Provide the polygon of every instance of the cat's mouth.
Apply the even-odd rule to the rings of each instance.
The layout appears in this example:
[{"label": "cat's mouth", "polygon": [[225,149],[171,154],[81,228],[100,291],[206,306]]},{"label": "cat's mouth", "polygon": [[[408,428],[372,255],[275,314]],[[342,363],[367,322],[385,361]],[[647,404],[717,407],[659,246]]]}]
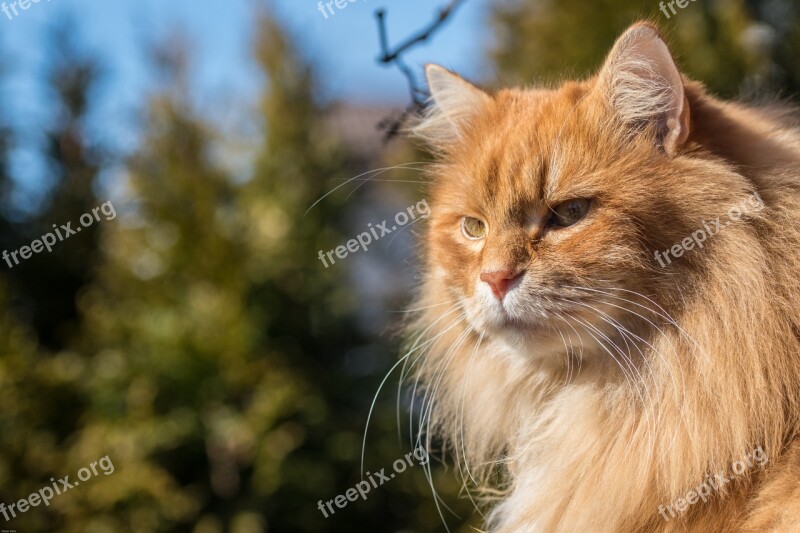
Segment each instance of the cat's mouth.
[{"label": "cat's mouth", "polygon": [[560,291],[533,290],[522,285],[509,291],[502,300],[478,290],[467,306],[467,316],[473,327],[488,334],[501,335],[512,335],[517,338],[539,339],[555,335],[566,329],[572,330],[576,323],[590,328],[597,327],[598,317],[605,312],[597,300],[584,300],[580,297],[567,299],[562,296]]},{"label": "cat's mouth", "polygon": [[619,305],[600,297],[572,294],[566,296],[564,291],[546,291],[520,287],[503,299],[490,299],[479,293],[470,299],[466,307],[468,319],[473,328],[488,337],[499,340],[527,358],[536,358],[580,352],[584,356],[589,357],[592,353],[600,357],[620,350],[627,351],[627,357],[635,358],[635,352],[630,343],[644,334],[633,320],[626,319],[627,314],[618,312]]},{"label": "cat's mouth", "polygon": [[471,323],[479,329],[488,333],[509,333],[539,336],[543,333],[553,329],[554,322],[559,320],[559,306],[554,299],[538,294],[532,294],[521,286],[512,288],[501,300],[485,291],[479,291],[475,294],[467,313]]}]

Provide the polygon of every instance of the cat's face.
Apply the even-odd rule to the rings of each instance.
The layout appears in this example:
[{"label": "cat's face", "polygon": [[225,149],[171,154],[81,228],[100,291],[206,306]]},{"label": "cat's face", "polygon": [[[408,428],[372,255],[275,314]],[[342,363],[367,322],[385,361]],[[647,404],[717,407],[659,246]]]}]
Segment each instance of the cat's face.
[{"label": "cat's face", "polygon": [[573,86],[557,92],[504,92],[495,96],[492,106],[480,120],[486,124],[464,138],[462,148],[438,173],[434,194],[429,243],[432,266],[452,294],[461,299],[469,321],[476,329],[490,334],[542,336],[563,326],[568,317],[596,324],[603,330],[601,315],[614,309],[600,304],[605,289],[624,287],[635,277],[639,286],[647,271],[635,212],[648,201],[646,197],[635,199],[631,206],[628,193],[622,190],[620,177],[646,171],[651,180],[659,170],[656,164],[647,169],[621,160],[625,155],[611,148],[602,131],[584,123],[591,118],[571,112],[587,95],[587,88]]},{"label": "cat's face", "polygon": [[[436,168],[431,200],[432,214],[427,240],[429,269],[439,289],[460,301],[469,323],[476,331],[517,344],[535,342],[546,350],[564,344],[565,333],[574,342],[602,344],[620,325],[630,327],[638,318],[624,302],[649,297],[669,286],[671,274],[654,262],[653,250],[664,249],[690,233],[706,208],[702,200],[686,203],[686,192],[695,190],[703,163],[673,156],[688,138],[689,116],[681,79],[660,37],[645,25],[635,41],[618,44],[602,74],[586,82],[568,84],[556,90],[504,90],[490,96],[437,66],[427,69],[436,108],[418,130],[442,151],[441,164]],[[654,81],[668,84],[668,89],[654,87]]]}]

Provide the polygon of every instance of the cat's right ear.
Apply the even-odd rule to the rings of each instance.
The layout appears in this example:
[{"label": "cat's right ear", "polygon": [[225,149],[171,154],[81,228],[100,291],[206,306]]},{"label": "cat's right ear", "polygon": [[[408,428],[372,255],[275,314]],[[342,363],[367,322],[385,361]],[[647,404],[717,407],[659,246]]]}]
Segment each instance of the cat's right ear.
[{"label": "cat's right ear", "polygon": [[412,130],[413,134],[429,143],[434,147],[443,149],[462,137],[464,131],[477,113],[491,101],[491,97],[486,93],[457,75],[442,67],[434,64],[427,64],[425,70],[426,76],[431,95],[430,104],[423,117]]},{"label": "cat's right ear", "polygon": [[656,132],[658,142],[667,154],[672,155],[687,141],[690,131],[690,112],[689,103],[685,93],[683,79],[667,46],[655,26],[648,23],[637,23],[630,28],[618,39],[599,75],[600,84],[619,119],[632,131],[639,131],[645,128],[651,128]]}]

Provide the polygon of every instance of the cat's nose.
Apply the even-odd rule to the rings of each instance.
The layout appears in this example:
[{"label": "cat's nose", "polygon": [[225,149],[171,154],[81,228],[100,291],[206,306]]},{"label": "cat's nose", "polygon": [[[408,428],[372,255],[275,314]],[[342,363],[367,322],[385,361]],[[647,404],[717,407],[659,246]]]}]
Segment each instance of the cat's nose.
[{"label": "cat's nose", "polygon": [[486,282],[490,286],[495,297],[502,301],[510,289],[512,282],[521,276],[525,272],[518,272],[507,270],[500,270],[502,271],[488,272],[481,273],[480,280]]}]

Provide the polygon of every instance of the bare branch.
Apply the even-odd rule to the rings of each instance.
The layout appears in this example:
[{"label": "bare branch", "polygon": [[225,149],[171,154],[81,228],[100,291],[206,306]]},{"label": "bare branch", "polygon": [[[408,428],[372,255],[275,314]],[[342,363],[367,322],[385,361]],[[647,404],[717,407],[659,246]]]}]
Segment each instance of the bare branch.
[{"label": "bare branch", "polygon": [[378,25],[381,54],[378,60],[380,64],[387,65],[395,64],[408,80],[411,99],[411,104],[397,116],[388,116],[378,124],[378,128],[385,131],[384,139],[386,143],[398,134],[408,117],[414,114],[419,113],[424,109],[429,95],[426,89],[418,84],[413,71],[403,60],[402,55],[410,49],[421,43],[425,42],[444,25],[454,12],[465,0],[451,0],[449,4],[439,10],[433,21],[427,26],[398,45],[392,51],[389,47],[386,23],[386,10],[380,9],[375,12]]}]

